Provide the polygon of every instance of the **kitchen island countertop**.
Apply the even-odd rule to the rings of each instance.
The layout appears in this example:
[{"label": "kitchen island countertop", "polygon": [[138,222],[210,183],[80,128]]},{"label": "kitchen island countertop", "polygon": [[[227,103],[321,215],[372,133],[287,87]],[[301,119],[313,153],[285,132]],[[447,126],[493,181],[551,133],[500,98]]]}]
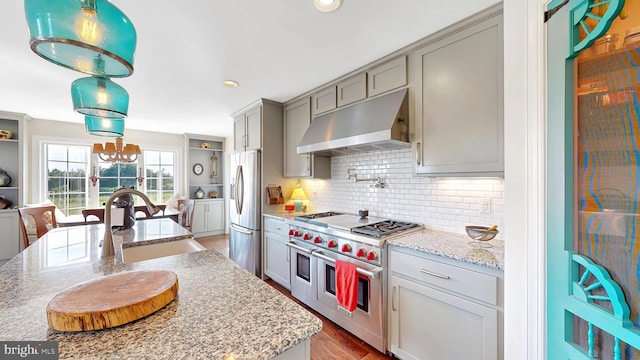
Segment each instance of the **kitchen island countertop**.
[{"label": "kitchen island countertop", "polygon": [[[213,249],[126,264],[121,261],[121,245],[131,246],[135,243],[168,241],[186,238],[190,234],[169,219],[153,219],[137,222],[134,228],[113,234],[116,255],[101,259],[99,245],[104,233],[104,224],[79,226],[54,229],[0,268],[0,319],[0,341],[58,341],[60,358],[86,358],[221,359],[271,359],[291,348],[304,343],[322,328],[321,320]],[[73,333],[56,331],[48,328],[45,308],[51,298],[70,286],[106,275],[127,271],[156,269],[171,270],[178,275],[179,287],[178,298],[157,312],[139,320],[111,329]]]}]

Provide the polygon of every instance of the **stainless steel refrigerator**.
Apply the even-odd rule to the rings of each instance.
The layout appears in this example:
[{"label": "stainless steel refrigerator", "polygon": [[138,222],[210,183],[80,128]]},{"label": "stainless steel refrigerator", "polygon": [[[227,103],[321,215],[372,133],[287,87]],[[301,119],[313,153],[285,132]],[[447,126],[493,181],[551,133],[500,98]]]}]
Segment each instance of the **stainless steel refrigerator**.
[{"label": "stainless steel refrigerator", "polygon": [[231,182],[229,238],[229,255],[232,260],[250,272],[261,278],[263,278],[261,262],[261,233],[260,229],[261,219],[261,154],[259,150],[230,153],[230,184]]}]

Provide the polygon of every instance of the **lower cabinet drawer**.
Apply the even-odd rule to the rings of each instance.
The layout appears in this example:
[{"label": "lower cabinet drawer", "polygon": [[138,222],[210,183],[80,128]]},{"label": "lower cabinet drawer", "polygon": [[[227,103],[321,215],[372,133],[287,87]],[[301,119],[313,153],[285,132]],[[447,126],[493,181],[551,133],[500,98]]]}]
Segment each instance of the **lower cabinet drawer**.
[{"label": "lower cabinet drawer", "polygon": [[288,228],[284,220],[282,220],[266,216],[264,218],[264,231],[270,231],[282,234],[283,235],[287,235],[288,233]]},{"label": "lower cabinet drawer", "polygon": [[390,271],[427,284],[433,285],[446,290],[467,296],[492,305],[497,305],[498,299],[498,281],[497,277],[487,274],[471,270],[445,263],[398,251],[391,250],[389,258],[389,265]]}]

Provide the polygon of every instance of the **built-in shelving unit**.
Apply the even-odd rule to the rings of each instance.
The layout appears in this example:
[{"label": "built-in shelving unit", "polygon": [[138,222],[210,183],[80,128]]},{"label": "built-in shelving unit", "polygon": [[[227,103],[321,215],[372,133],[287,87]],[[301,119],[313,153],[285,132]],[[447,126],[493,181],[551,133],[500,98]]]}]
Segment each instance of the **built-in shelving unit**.
[{"label": "built-in shelving unit", "polygon": [[[187,153],[187,171],[188,198],[197,199],[196,192],[200,187],[204,192],[204,198],[223,198],[223,175],[224,163],[223,165],[224,138],[192,134],[185,134]],[[194,168],[198,164],[202,166],[202,173],[198,174]]]},{"label": "built-in shelving unit", "polygon": [[9,130],[12,134],[11,138],[4,138],[0,139],[0,167],[11,177],[11,182],[6,186],[0,186],[0,196],[11,202],[11,206],[4,209],[0,209],[0,224],[3,234],[0,238],[0,260],[4,260],[9,259],[17,254],[20,250],[22,242],[19,233],[18,218],[17,207],[23,206],[25,199],[24,188],[25,178],[24,174],[25,138],[25,124],[28,117],[24,114],[0,111],[0,130]]},{"label": "built-in shelving unit", "polygon": [[[192,223],[192,233],[196,236],[206,236],[224,233],[224,223],[225,219],[224,208],[224,188],[223,184],[224,180],[223,174],[224,164],[224,138],[193,134],[185,134],[187,161],[187,197],[195,200],[195,208]],[[202,189],[205,194],[201,199],[196,196],[197,189]]]}]

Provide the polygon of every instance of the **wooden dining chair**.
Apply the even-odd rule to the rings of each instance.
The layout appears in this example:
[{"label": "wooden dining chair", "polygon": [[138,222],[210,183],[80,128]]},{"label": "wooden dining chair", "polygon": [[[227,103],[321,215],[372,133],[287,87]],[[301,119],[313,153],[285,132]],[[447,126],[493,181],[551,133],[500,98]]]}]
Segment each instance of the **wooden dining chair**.
[{"label": "wooden dining chair", "polygon": [[20,220],[20,224],[22,232],[24,248],[26,249],[30,244],[27,229],[30,223],[34,223],[36,228],[36,235],[38,239],[45,234],[52,228],[58,227],[55,215],[55,206],[42,206],[40,207],[27,207],[19,209]]},{"label": "wooden dining chair", "polygon": [[98,218],[99,223],[104,223],[104,216],[105,210],[102,208],[98,208],[96,209],[85,209],[81,210],[81,212],[84,218],[86,224],[88,222],[92,222],[91,220],[87,220],[89,216],[94,216]]},{"label": "wooden dining chair", "polygon": [[136,215],[135,217],[138,219],[139,217],[137,216],[138,213],[142,213],[144,214],[143,218],[147,218],[148,219],[153,217],[153,215],[149,210],[146,205],[141,205],[137,206],[134,206],[134,212]]},{"label": "wooden dining chair", "polygon": [[186,200],[177,200],[178,206],[178,210],[181,212],[179,216],[179,224],[186,229],[191,232],[192,228],[193,217],[195,208],[195,200],[191,199]]}]

